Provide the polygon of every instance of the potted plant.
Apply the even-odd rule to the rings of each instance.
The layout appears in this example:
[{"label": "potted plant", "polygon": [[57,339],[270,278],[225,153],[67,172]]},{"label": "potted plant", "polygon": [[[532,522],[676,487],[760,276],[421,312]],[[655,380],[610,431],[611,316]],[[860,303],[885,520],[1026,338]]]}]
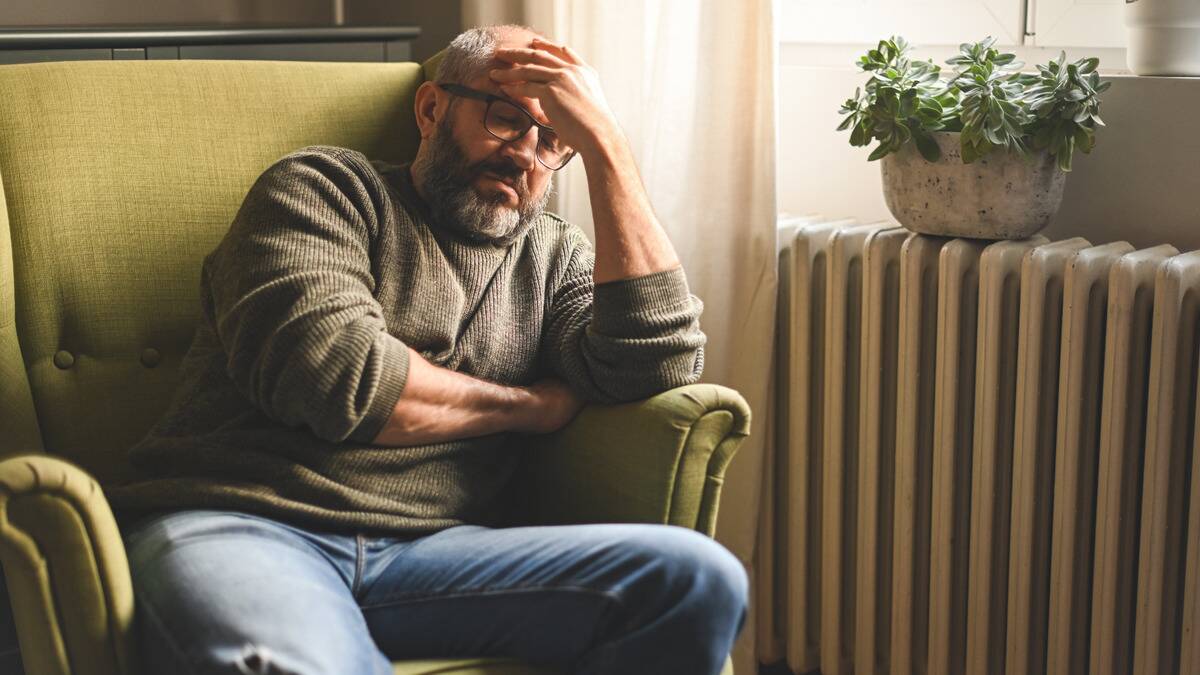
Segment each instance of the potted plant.
[{"label": "potted plant", "polygon": [[930,234],[995,239],[1023,239],[1043,228],[1059,207],[1066,173],[1071,171],[1074,150],[1091,151],[1095,144],[1095,128],[1102,125],[1098,97],[1111,83],[1100,81],[1096,57],[1067,63],[1065,55],[1037,68],[1037,73],[1022,73],[1014,55],[994,48],[994,39],[960,45],[960,53],[946,62],[956,70],[946,74],[934,62],[909,59],[909,44],[901,36],[882,41],[859,60],[857,66],[871,77],[840,109],[845,118],[838,129],[850,131],[850,144],[859,147],[878,141],[868,160],[881,160],[885,200],[896,219],[909,230]]}]

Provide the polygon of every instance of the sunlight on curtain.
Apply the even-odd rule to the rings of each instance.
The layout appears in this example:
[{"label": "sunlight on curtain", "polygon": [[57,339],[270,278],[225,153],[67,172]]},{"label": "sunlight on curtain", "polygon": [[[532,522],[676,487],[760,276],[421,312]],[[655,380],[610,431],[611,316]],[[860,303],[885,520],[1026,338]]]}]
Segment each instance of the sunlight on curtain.
[{"label": "sunlight on curtain", "polygon": [[[655,210],[681,257],[693,292],[706,302],[701,324],[708,337],[704,380],[740,390],[754,411],[753,432],[732,463],[724,488],[717,537],[753,571],[763,457],[770,426],[769,386],[774,328],[776,219],[774,86],[775,56],[771,0],[684,0],[649,2],[641,0],[512,0],[501,3],[471,0],[464,3],[464,25],[523,22],[573,46],[600,73],[607,97],[630,141]],[[558,183],[557,211],[592,234],[590,209],[582,162],[575,162]],[[734,652],[735,670],[744,675],[756,673],[754,611]]]}]

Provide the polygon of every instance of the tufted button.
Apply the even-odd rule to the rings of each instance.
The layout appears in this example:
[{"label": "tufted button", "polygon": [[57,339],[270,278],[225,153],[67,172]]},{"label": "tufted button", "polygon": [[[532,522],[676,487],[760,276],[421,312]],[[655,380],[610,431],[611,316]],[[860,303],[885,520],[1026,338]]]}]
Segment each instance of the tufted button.
[{"label": "tufted button", "polygon": [[61,350],[54,355],[53,360],[56,367],[63,370],[70,369],[73,365],[75,360],[73,355],[69,351]]},{"label": "tufted button", "polygon": [[142,351],[140,359],[143,365],[148,368],[154,368],[161,362],[161,355],[159,351],[153,348],[147,348]]}]

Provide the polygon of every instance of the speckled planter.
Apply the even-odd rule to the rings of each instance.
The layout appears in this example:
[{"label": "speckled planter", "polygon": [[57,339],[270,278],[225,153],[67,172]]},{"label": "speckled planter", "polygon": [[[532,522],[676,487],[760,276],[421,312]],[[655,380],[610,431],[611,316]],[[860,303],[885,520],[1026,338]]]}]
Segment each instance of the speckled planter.
[{"label": "speckled planter", "polygon": [[1044,228],[1061,204],[1066,174],[1058,169],[1054,158],[1045,152],[1025,158],[1009,153],[994,153],[971,164],[962,164],[958,132],[940,132],[932,134],[942,151],[938,162],[928,163],[910,142],[899,152],[882,158],[881,172],[886,204],[899,223],[911,231],[932,235],[986,239],[1021,239],[1029,237]]}]

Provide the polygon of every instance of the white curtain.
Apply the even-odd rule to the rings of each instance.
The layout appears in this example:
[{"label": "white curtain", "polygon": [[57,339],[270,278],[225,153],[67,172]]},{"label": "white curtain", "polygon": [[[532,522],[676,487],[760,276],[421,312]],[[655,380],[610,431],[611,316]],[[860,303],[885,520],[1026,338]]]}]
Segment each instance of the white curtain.
[{"label": "white curtain", "polygon": [[[752,434],[733,461],[724,488],[716,537],[742,560],[756,583],[756,597],[768,600],[775,593],[755,575],[756,534],[765,453],[771,433],[770,391],[776,288],[775,102],[775,43],[771,0],[464,0],[465,26],[513,22],[528,24],[576,49],[600,73],[607,97],[631,143],[652,204],[681,257],[693,292],[706,302],[701,324],[708,337],[704,380],[733,387],[747,399],[753,411]],[[592,220],[582,164],[575,161],[558,183],[557,212],[590,232]],[[757,673],[755,614],[753,610],[734,652],[735,670],[741,675]]]}]

